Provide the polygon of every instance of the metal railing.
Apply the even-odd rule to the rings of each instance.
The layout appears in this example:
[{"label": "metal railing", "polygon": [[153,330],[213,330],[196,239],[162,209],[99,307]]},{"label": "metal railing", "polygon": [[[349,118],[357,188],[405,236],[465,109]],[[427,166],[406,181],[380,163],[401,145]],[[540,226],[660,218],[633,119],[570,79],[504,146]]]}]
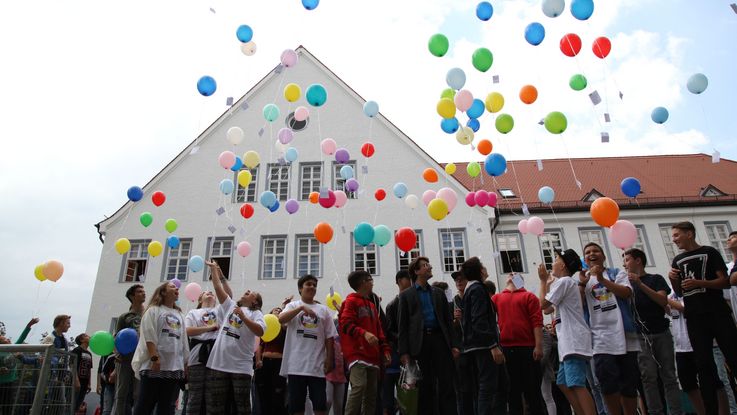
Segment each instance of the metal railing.
[{"label": "metal railing", "polygon": [[77,362],[74,354],[58,350],[51,345],[0,345],[0,414],[5,415],[48,415],[74,415],[74,404],[77,391],[74,389]]}]

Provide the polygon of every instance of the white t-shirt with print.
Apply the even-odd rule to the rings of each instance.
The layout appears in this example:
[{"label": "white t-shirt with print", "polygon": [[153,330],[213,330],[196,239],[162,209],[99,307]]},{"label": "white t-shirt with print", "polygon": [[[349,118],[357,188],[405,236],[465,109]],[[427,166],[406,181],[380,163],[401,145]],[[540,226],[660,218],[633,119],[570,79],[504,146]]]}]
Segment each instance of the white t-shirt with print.
[{"label": "white t-shirt with print", "polygon": [[[691,352],[693,351],[688,334],[685,317],[681,312],[670,306],[671,332],[674,338],[675,352],[679,353],[686,352]],[[668,297],[683,304],[683,299],[673,293]]]},{"label": "white t-shirt with print", "polygon": [[143,316],[141,322],[139,342],[131,364],[138,376],[139,370],[151,370],[152,364],[147,350],[146,343],[151,342],[155,344],[159,356],[160,370],[165,371],[171,371],[184,370],[184,362],[188,355],[188,342],[184,326],[184,315],[178,310],[161,305],[149,307]]},{"label": "white t-shirt with print", "polygon": [[[217,319],[222,322],[222,327],[219,332],[207,363],[207,368],[224,372],[253,375],[253,358],[255,350],[256,336],[233,310],[238,306],[229,296],[217,309]],[[240,307],[247,318],[253,321],[265,330],[266,326],[262,312],[258,310],[251,310],[246,307]]]},{"label": "white t-shirt with print", "polygon": [[325,378],[324,365],[326,357],[325,340],[335,338],[337,333],[330,310],[324,305],[315,303],[307,304],[299,300],[291,302],[285,307],[283,313],[299,308],[304,305],[310,308],[315,314],[316,318],[309,317],[302,311],[287,324],[287,331],[281,368],[280,375],[284,377],[288,375],[299,375]]},{"label": "white t-shirt with print", "polygon": [[554,305],[556,310],[555,325],[558,341],[558,351],[560,362],[570,355],[592,357],[591,333],[584,319],[582,303],[577,281],[569,277],[560,277],[554,281],[545,299]]},{"label": "white t-shirt with print", "polygon": [[[211,308],[202,308],[189,311],[185,319],[185,323],[186,327],[210,327],[210,328],[219,326],[217,314],[217,307],[213,307]],[[188,366],[193,366],[201,364],[199,361],[199,352],[201,348],[202,344],[198,344],[191,348],[188,360]],[[218,330],[213,330],[194,336],[189,336],[190,339],[205,340],[212,340],[217,338],[218,334]]]},{"label": "white t-shirt with print", "polygon": [[[585,298],[589,313],[589,323],[592,335],[593,354],[602,354],[621,355],[627,353],[627,344],[622,317],[615,294],[609,290],[592,275],[585,288]],[[627,274],[622,272],[617,275],[614,282],[631,288]],[[609,278],[605,273],[604,278]]]}]

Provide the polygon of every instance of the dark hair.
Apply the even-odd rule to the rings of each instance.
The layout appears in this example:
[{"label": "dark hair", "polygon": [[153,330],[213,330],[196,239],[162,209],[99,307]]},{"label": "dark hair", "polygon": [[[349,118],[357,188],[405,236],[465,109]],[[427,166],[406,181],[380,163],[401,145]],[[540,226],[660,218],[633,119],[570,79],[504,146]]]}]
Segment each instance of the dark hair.
[{"label": "dark hair", "polygon": [[58,315],[54,318],[53,323],[53,327],[55,328],[57,327],[65,321],[71,319],[71,316],[69,315]]},{"label": "dark hair", "polygon": [[371,278],[371,274],[364,270],[357,270],[350,273],[347,278],[349,285],[354,291],[358,291],[362,283],[370,278]]},{"label": "dark hair", "polygon": [[412,281],[415,281],[417,277],[416,272],[416,271],[420,269],[420,261],[424,261],[429,263],[429,259],[423,256],[419,256],[413,260],[412,261],[409,265],[408,271]]},{"label": "dark hair", "polygon": [[310,274],[305,274],[299,278],[297,282],[298,290],[300,293],[305,282],[309,281],[313,281],[317,284],[318,281],[316,277]]},{"label": "dark hair", "polygon": [[493,295],[494,294],[496,294],[497,290],[496,285],[490,280],[488,279],[483,282],[483,283],[489,293]]},{"label": "dark hair", "polygon": [[466,279],[466,276],[460,271],[455,271],[451,273],[451,278],[455,281],[456,281],[460,278],[461,279]]},{"label": "dark hair", "polygon": [[478,257],[472,257],[467,260],[462,264],[460,269],[463,274],[470,281],[482,281],[482,277],[481,273],[483,266],[481,262]]},{"label": "dark hair", "polygon": [[586,249],[592,246],[596,247],[602,254],[605,258],[606,256],[605,252],[604,254],[604,249],[598,244],[595,242],[590,242],[586,244],[583,249],[584,255],[586,250]]},{"label": "dark hair", "polygon": [[125,294],[126,298],[132,303],[132,299],[135,294],[136,290],[139,288],[143,289],[144,287],[143,285],[139,284],[134,284],[128,288]]},{"label": "dark hair", "polygon": [[693,223],[692,223],[688,221],[682,221],[671,226],[671,229],[678,229],[684,231],[688,231],[692,232],[695,236],[696,232]]},{"label": "dark hair", "polygon": [[404,269],[402,269],[397,272],[395,276],[395,283],[398,284],[401,279],[411,279],[410,275],[408,271]]},{"label": "dark hair", "polygon": [[262,297],[260,293],[256,292],[256,297],[254,302],[251,306],[247,307],[252,311],[258,310],[260,311],[263,305],[263,302]]},{"label": "dark hair", "polygon": [[737,235],[737,231],[733,231],[729,233],[728,237],[730,237],[736,235]]},{"label": "dark hair", "polygon": [[635,248],[631,248],[627,250],[626,250],[624,254],[624,255],[628,255],[634,258],[635,259],[640,259],[644,268],[647,264],[647,260],[646,255],[642,250]]},{"label": "dark hair", "polygon": [[442,281],[436,281],[431,284],[434,287],[436,287],[444,291],[448,289],[449,287],[449,286],[446,282]]},{"label": "dark hair", "polygon": [[77,335],[75,338],[75,344],[80,345],[81,345],[81,340],[82,340],[84,336],[89,336],[85,333],[84,333]]}]

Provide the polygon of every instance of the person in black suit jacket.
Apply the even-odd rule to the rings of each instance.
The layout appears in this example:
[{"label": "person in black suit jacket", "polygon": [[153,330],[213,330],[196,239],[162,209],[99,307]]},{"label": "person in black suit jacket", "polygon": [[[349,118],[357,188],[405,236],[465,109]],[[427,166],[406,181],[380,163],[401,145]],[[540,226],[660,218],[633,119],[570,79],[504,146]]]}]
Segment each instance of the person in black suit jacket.
[{"label": "person in black suit jacket", "polygon": [[410,288],[403,291],[399,296],[398,348],[402,364],[406,365],[413,359],[418,361],[423,376],[419,386],[418,407],[418,414],[456,414],[456,400],[452,374],[454,369],[453,361],[459,354],[459,339],[453,335],[452,314],[448,301],[443,291],[428,284],[428,280],[432,277],[432,268],[427,257],[417,257],[409,266],[410,276],[414,282]]}]

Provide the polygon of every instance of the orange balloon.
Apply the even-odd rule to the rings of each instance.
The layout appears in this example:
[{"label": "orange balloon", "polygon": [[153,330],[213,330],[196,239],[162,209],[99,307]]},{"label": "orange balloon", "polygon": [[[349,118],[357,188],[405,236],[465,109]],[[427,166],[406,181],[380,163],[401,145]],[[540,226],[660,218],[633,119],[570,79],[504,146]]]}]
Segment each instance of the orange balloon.
[{"label": "orange balloon", "polygon": [[309,198],[310,203],[315,204],[317,204],[319,200],[319,193],[314,191],[310,193]]},{"label": "orange balloon", "polygon": [[64,272],[64,268],[61,262],[54,260],[48,260],[43,266],[42,271],[44,276],[49,280],[55,282],[59,280]]},{"label": "orange balloon", "polygon": [[434,183],[438,181],[438,175],[436,171],[434,169],[430,168],[426,168],[423,172],[423,176],[424,180],[430,183]]},{"label": "orange balloon", "polygon": [[319,222],[315,227],[313,232],[315,237],[319,242],[324,243],[328,243],[332,239],[333,235],[333,229],[329,224],[324,222]]},{"label": "orange balloon", "polygon": [[531,85],[524,85],[520,91],[519,96],[522,102],[526,104],[531,104],[535,102],[538,96],[538,92],[536,88]]},{"label": "orange balloon", "polygon": [[489,139],[482,139],[477,145],[477,149],[482,155],[486,155],[490,154],[493,148],[493,146]]},{"label": "orange balloon", "polygon": [[590,213],[594,221],[602,227],[610,227],[617,222],[619,215],[619,206],[615,201],[607,197],[602,197],[595,200],[590,207]]}]

